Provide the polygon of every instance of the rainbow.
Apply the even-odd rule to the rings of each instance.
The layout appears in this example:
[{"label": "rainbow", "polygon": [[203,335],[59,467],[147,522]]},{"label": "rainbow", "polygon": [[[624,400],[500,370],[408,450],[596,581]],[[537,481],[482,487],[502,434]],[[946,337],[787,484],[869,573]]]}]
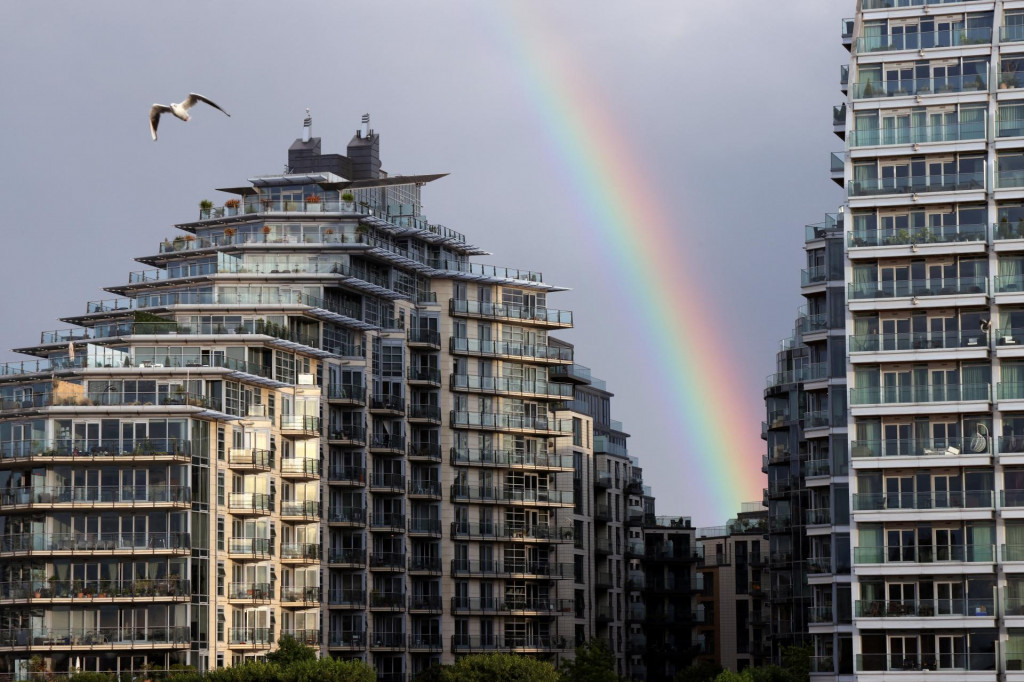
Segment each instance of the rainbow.
[{"label": "rainbow", "polygon": [[759,500],[765,483],[758,456],[764,449],[759,427],[764,415],[758,385],[732,371],[729,350],[722,345],[730,336],[724,326],[714,327],[720,316],[705,289],[686,275],[697,270],[685,261],[698,253],[680,247],[674,231],[685,231],[676,208],[669,212],[666,199],[656,194],[641,162],[623,136],[628,127],[607,117],[608,108],[587,84],[589,74],[560,49],[564,41],[535,22],[527,22],[528,3],[494,0],[476,5],[493,8],[487,19],[519,65],[525,93],[554,149],[554,159],[581,208],[579,226],[624,287],[623,296],[652,346],[643,350],[676,416],[672,440],[643,455],[647,459],[659,452],[674,457],[679,482],[656,482],[653,493],[677,500],[672,513],[701,513],[698,522],[720,524],[736,515],[742,501]]}]

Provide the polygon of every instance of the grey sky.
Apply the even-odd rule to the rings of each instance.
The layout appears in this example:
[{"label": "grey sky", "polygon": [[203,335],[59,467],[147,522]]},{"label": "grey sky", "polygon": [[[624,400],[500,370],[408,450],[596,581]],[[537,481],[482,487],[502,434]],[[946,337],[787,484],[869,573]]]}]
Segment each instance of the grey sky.
[{"label": "grey sky", "polygon": [[[577,357],[614,390],[613,417],[623,420],[663,513],[690,514],[700,526],[722,523],[715,511],[696,502],[701,480],[677,476],[698,453],[684,452],[655,370],[626,360],[648,348],[643,330],[628,329],[633,313],[613,307],[616,274],[604,272],[592,246],[579,243],[578,212],[547,147],[550,143],[537,110],[523,89],[521,62],[500,35],[502,27],[488,1],[260,2],[5,2],[0,68],[5,103],[0,109],[0,195],[4,244],[0,252],[0,360],[21,359],[5,350],[34,343],[40,330],[67,327],[55,318],[84,312],[86,300],[114,297],[100,288],[126,282],[129,270],[145,269],[130,258],[153,253],[175,223],[196,218],[200,198],[222,199],[212,188],[237,185],[251,175],[280,171],[308,106],[326,152],[341,152],[367,110],[381,138],[383,166],[392,173],[452,172],[424,193],[428,217],[465,233],[495,255],[479,261],[543,271],[548,281],[575,289],[552,298],[551,305],[574,310],[577,329],[563,336],[577,345]],[[520,2],[559,37],[562,46],[584,69],[644,164],[666,206],[677,207],[682,241],[698,251],[700,295],[713,297],[720,312],[720,340],[746,384],[739,415],[761,412],[763,377],[772,372],[778,340],[789,333],[798,304],[803,226],[837,207],[843,195],[828,178],[828,152],[842,147],[831,131],[830,107],[840,102],[839,66],[849,58],[839,43],[840,19],[853,13],[853,0],[667,0]],[[188,125],[166,116],[156,145],[148,137],[147,111],[152,102],[181,101],[191,90],[211,97],[233,116],[199,108]],[[746,462],[760,466],[759,423],[736,425],[750,434]]]}]

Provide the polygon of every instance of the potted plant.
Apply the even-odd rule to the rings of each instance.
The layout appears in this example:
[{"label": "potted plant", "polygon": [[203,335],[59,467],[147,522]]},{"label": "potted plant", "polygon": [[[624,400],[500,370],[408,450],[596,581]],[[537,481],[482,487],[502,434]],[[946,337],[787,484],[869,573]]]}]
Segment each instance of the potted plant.
[{"label": "potted plant", "polygon": [[344,192],[341,196],[342,201],[350,204],[354,202],[354,195],[350,192]]},{"label": "potted plant", "polygon": [[196,240],[195,236],[191,234],[189,234],[184,237],[184,241],[190,244]]},{"label": "potted plant", "polygon": [[77,596],[78,599],[84,597],[84,586],[82,580],[72,580],[72,586],[71,593]]},{"label": "potted plant", "polygon": [[237,199],[230,199],[224,202],[225,210],[226,215],[231,216],[236,215],[240,206],[240,201]]},{"label": "potted plant", "polygon": [[261,229],[264,239],[264,241],[267,241],[267,239],[271,232],[271,227],[268,225],[264,225]]},{"label": "potted plant", "polygon": [[205,199],[199,202],[200,214],[200,219],[202,220],[209,219],[213,208],[213,202],[209,200]]},{"label": "potted plant", "polygon": [[224,235],[227,237],[231,238],[236,234],[236,230],[233,228],[229,227],[224,230]]}]

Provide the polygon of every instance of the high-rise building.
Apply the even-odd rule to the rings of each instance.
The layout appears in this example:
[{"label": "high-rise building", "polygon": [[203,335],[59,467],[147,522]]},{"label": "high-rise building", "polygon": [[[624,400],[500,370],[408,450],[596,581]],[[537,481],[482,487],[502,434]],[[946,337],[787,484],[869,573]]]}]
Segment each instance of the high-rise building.
[{"label": "high-rise building", "polygon": [[731,519],[723,526],[697,529],[699,589],[694,618],[700,659],[734,671],[764,664],[768,659],[768,609],[765,601],[768,569],[767,512],[761,501],[745,503],[736,519]]},{"label": "high-rise building", "polygon": [[[177,224],[179,232],[138,261],[151,267],[106,290],[121,298],[90,301],[82,315],[62,318],[71,328],[42,333],[39,343],[18,350],[36,359],[0,365],[0,673],[107,671],[122,673],[186,663],[205,669],[262,657],[287,633],[327,655],[362,659],[376,667],[380,680],[396,682],[467,653],[506,651],[558,661],[591,636],[607,637],[622,675],[644,679],[644,521],[655,527],[654,502],[635,458],[627,456],[625,431],[610,418],[610,391],[574,361],[573,347],[548,335],[572,327],[572,313],[548,307],[548,297],[560,290],[537,273],[469,262],[484,252],[456,231],[426,221],[420,190],[443,175],[390,175],[381,169],[379,139],[366,118],[343,155],[323,153],[309,121],[288,152],[288,169],[227,188],[223,205],[201,202],[198,220]],[[673,584],[689,600],[689,579]],[[693,568],[692,541],[681,553]],[[675,664],[660,662],[669,679]]]}]

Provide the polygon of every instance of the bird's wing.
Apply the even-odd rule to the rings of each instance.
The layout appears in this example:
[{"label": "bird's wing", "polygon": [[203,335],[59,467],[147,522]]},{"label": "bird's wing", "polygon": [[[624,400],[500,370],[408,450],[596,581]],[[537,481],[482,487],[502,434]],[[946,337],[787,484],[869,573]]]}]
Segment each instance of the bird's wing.
[{"label": "bird's wing", "polygon": [[172,111],[169,106],[158,104],[154,104],[151,108],[149,116],[150,120],[151,134],[154,141],[157,141],[157,129],[160,117],[162,113]]},{"label": "bird's wing", "polygon": [[221,111],[230,117],[230,115],[214,102],[204,96],[194,93],[190,93],[187,99],[181,103],[181,107],[188,110],[198,102],[203,102]]}]

